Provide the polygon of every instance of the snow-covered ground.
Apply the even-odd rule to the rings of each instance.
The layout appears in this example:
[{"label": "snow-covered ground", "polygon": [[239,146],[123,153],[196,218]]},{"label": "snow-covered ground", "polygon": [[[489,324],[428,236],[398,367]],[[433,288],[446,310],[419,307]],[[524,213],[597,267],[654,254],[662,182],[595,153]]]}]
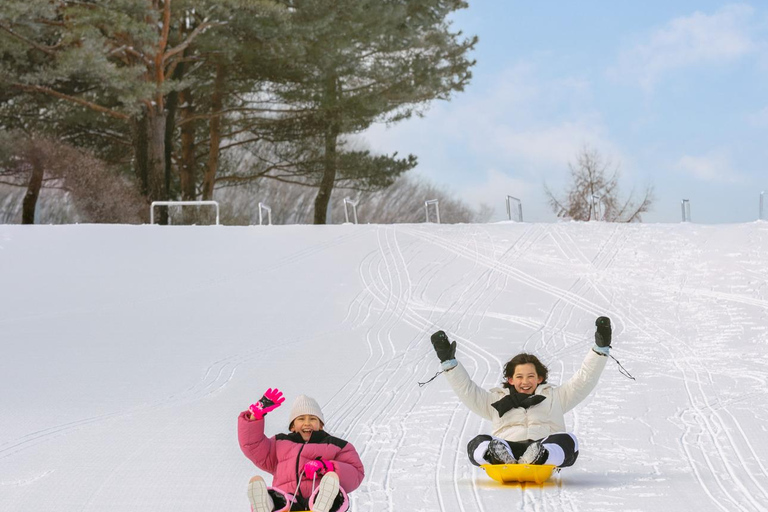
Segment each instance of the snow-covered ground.
[{"label": "snow-covered ground", "polygon": [[[733,225],[622,225],[595,223],[458,225],[201,227],[120,226],[0,226],[0,510],[18,512],[249,511],[244,487],[256,470],[238,449],[235,417],[269,387],[281,388],[290,402],[299,393],[314,395],[323,406],[329,432],[354,442],[367,468],[363,486],[352,495],[354,511],[389,512],[537,510],[622,511],[767,511],[768,502],[768,222]],[[490,427],[459,403],[443,378],[418,387],[439,369],[428,335],[442,328],[458,341],[458,357],[486,388],[499,383],[501,364],[521,350],[536,352],[550,367],[551,382],[558,383],[573,373],[591,345],[595,318],[603,313],[614,319],[614,354],[638,380],[629,380],[610,362],[595,393],[566,418],[582,447],[578,463],[543,486],[500,486],[466,461],[466,441]],[[267,416],[268,433],[286,431],[288,406]]]}]

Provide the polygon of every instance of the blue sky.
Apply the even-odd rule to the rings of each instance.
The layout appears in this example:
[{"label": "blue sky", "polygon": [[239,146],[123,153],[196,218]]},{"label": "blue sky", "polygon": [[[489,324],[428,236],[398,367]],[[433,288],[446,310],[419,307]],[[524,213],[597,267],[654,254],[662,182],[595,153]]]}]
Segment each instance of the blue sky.
[{"label": "blue sky", "polygon": [[745,222],[757,219],[760,192],[768,189],[768,7],[757,3],[734,3],[710,1],[580,2],[535,2],[516,0],[470,1],[470,8],[455,16],[454,27],[481,38],[474,56],[477,60],[471,85],[449,102],[434,102],[424,116],[390,126],[376,125],[363,135],[373,150],[416,154],[420,158],[417,173],[446,188],[475,206],[483,201],[497,209],[493,220],[502,220],[506,214],[503,200],[507,194],[522,198],[525,221],[555,221],[545,201],[544,182],[555,191],[564,191],[569,179],[568,165],[585,145],[595,149],[621,168],[621,194],[626,197],[635,188],[638,195],[651,183],[657,196],[652,211],[644,216],[645,222],[679,222],[681,198],[690,199],[692,221],[703,223]]}]

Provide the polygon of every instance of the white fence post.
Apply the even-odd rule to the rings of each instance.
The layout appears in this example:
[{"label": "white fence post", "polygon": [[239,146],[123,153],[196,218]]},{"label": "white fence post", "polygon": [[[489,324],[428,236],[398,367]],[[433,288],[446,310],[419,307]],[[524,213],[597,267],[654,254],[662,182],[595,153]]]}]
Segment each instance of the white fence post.
[{"label": "white fence post", "polygon": [[764,199],[765,191],[761,191],[760,195],[759,206],[759,220],[767,220],[764,215]]},{"label": "white fence post", "polygon": [[172,206],[211,205],[215,206],[216,214],[216,225],[219,225],[220,221],[219,209],[219,205],[217,201],[152,201],[150,208],[150,223],[154,225],[154,210],[155,206]]},{"label": "white fence post", "polygon": [[258,203],[259,211],[259,225],[263,225],[263,211],[267,212],[268,221],[268,225],[272,225],[271,212],[271,208],[265,205],[261,202]]},{"label": "white fence post", "polygon": [[682,217],[682,222],[690,222],[691,220],[690,206],[690,202],[688,199],[684,199],[681,201]]},{"label": "white fence post", "polygon": [[506,199],[506,203],[507,213],[510,221],[513,221],[512,214],[512,210],[511,201],[515,201],[517,206],[516,210],[518,214],[519,222],[523,222],[523,217],[521,200],[517,198],[507,194]]},{"label": "white fence post", "polygon": [[602,197],[598,195],[592,195],[592,215],[589,220],[597,220],[599,221],[604,220],[604,214],[602,201]]},{"label": "white fence post", "polygon": [[358,224],[358,220],[356,208],[358,204],[359,200],[354,201],[346,197],[343,201],[344,205],[345,217],[347,223],[350,223],[348,210],[347,205],[351,205],[353,213],[354,224]]},{"label": "white fence post", "polygon": [[437,223],[440,224],[439,201],[440,200],[434,199],[425,201],[425,207],[426,221],[424,222],[430,223],[429,216],[429,204],[433,204],[435,208],[436,216]]}]

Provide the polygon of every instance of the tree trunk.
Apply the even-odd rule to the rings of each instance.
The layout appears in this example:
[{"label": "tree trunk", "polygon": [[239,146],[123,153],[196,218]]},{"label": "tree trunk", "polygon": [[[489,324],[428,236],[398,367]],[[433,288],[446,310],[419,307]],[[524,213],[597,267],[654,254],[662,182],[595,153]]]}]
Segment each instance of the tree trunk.
[{"label": "tree trunk", "polygon": [[145,111],[141,117],[135,120],[133,124],[134,138],[134,167],[136,175],[139,181],[141,194],[147,197],[149,188],[148,181],[148,161],[147,122],[147,115]]},{"label": "tree trunk", "polygon": [[327,211],[330,201],[332,191],[334,186],[337,169],[337,141],[339,133],[338,125],[332,123],[326,130],[324,137],[325,141],[325,145],[323,161],[323,174],[315,201],[314,216],[314,224],[326,224],[327,220]]},{"label": "tree trunk", "polygon": [[[134,137],[135,171],[139,179],[142,193],[149,203],[166,198],[164,183],[165,169],[165,124],[166,119],[164,111],[145,110],[141,118],[134,121]],[[161,208],[159,221],[162,225],[167,223],[167,208]]]},{"label": "tree trunk", "polygon": [[194,110],[192,92],[188,87],[180,92],[182,128],[181,129],[181,154],[179,166],[180,182],[182,200],[195,200],[197,195],[195,169],[196,171],[195,150],[195,137],[194,122],[184,122],[194,115]]},{"label": "tree trunk", "polygon": [[328,112],[324,136],[323,174],[315,201],[314,216],[314,224],[327,224],[327,212],[335,180],[337,169],[337,146],[340,127],[337,117],[336,107],[337,101],[337,84],[335,75],[331,72],[327,78],[324,92],[326,108]]},{"label": "tree trunk", "polygon": [[172,166],[173,158],[173,142],[176,126],[175,122],[178,109],[179,95],[178,91],[174,91],[169,94],[167,102],[167,115],[164,142],[165,154],[164,186],[166,199],[171,199]]},{"label": "tree trunk", "polygon": [[44,176],[44,166],[40,158],[35,155],[31,155],[32,172],[30,180],[28,184],[27,191],[24,197],[22,207],[22,224],[35,224],[35,211]]},{"label": "tree trunk", "polygon": [[212,113],[214,114],[210,121],[210,149],[205,174],[203,181],[202,196],[202,200],[212,200],[216,175],[219,163],[221,134],[221,113],[223,106],[224,91],[226,70],[223,65],[218,64],[216,68],[216,76],[214,86],[214,92],[212,98]]},{"label": "tree trunk", "polygon": [[147,119],[147,163],[148,185],[148,199],[151,201],[166,200],[167,196],[164,185],[165,181],[165,139],[166,117],[164,110],[150,110]]}]

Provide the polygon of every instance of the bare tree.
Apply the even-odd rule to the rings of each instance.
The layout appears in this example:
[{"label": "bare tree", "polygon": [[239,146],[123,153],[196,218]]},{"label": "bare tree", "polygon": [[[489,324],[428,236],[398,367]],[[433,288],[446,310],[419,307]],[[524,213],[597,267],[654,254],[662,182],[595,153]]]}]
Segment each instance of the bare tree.
[{"label": "bare tree", "polygon": [[647,186],[641,201],[634,200],[634,189],[626,200],[620,198],[618,183],[620,169],[618,164],[614,166],[596,150],[585,146],[577,156],[575,164],[568,162],[572,180],[564,200],[559,199],[545,184],[545,191],[551,207],[558,217],[580,221],[595,220],[604,220],[610,222],[642,222],[641,214],[649,211],[654,199],[652,186]]},{"label": "bare tree", "polygon": [[[136,184],[107,168],[106,164],[87,152],[41,136],[29,136],[18,133],[11,134],[5,133],[0,140],[0,184],[5,185],[2,195],[3,217],[8,221],[17,218],[17,208],[21,208],[21,223],[30,224],[41,221],[39,203],[43,201],[62,203],[59,212],[68,212],[67,218],[58,218],[63,222],[141,223],[149,209]],[[13,197],[18,195],[9,191],[13,188],[27,189],[21,203]],[[48,207],[48,221],[53,220]]]}]

